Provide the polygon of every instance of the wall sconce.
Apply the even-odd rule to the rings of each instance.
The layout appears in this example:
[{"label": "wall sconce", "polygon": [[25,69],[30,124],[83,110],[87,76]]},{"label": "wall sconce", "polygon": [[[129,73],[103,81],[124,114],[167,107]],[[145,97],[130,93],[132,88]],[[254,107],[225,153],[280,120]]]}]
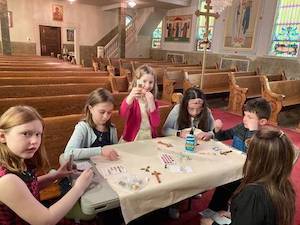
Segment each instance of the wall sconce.
[{"label": "wall sconce", "polygon": [[136,2],[133,0],[128,0],[127,3],[130,8],[132,8],[136,6]]}]

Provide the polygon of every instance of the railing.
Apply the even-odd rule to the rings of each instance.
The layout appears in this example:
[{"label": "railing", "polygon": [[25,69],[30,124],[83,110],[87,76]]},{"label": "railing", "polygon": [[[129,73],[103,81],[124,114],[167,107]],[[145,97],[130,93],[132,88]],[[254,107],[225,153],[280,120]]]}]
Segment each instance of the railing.
[{"label": "railing", "polygon": [[[127,26],[126,31],[126,43],[125,48],[129,48],[134,41],[136,41],[138,32],[139,32],[146,21],[150,15],[154,10],[153,6],[150,8],[145,8],[141,14],[134,17],[131,23]],[[117,34],[104,48],[104,57],[108,57],[110,58],[119,56],[119,42],[118,37],[119,39],[119,34]]]}]

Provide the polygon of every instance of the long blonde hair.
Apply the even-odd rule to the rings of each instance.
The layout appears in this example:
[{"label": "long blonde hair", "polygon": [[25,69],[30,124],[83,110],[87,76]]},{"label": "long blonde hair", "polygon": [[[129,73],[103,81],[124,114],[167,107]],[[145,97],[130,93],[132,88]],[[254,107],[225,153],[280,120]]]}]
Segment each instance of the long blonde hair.
[{"label": "long blonde hair", "polygon": [[140,66],[135,70],[133,79],[131,84],[129,88],[130,91],[132,88],[137,86],[137,80],[138,80],[144,75],[148,74],[153,76],[154,80],[154,85],[152,90],[151,91],[151,92],[156,99],[158,91],[157,82],[157,77],[154,69],[148,65],[146,64]]},{"label": "long blonde hair", "polygon": [[[27,166],[30,165],[37,168],[46,168],[47,165],[49,165],[46,154],[46,152],[43,140],[43,135],[42,133],[41,143],[37,152],[32,158],[24,161],[19,157],[14,154],[8,147],[5,143],[0,143],[0,165],[4,167],[8,170],[15,173],[20,173],[26,170]],[[29,106],[15,106],[10,108],[5,112],[4,112],[0,118],[0,129],[6,131],[16,126],[22,125],[33,121],[38,120],[42,123],[43,129],[44,131],[44,123],[42,118],[37,111],[33,108]]]}]

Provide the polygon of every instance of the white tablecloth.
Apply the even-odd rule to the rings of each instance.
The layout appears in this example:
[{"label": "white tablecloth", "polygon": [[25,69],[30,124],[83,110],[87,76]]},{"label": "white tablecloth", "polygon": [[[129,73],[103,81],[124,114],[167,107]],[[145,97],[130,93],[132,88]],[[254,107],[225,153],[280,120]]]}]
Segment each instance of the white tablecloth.
[{"label": "white tablecloth", "polygon": [[[184,139],[176,137],[165,137],[155,139],[112,145],[107,147],[117,150],[121,158],[117,161],[109,161],[101,157],[95,157],[91,159],[96,165],[97,170],[100,172],[106,171],[105,177],[110,185],[119,196],[123,216],[126,223],[127,223],[151,211],[168,206],[207,190],[241,178],[242,176],[242,168],[246,158],[244,154],[220,142],[212,140],[208,142],[202,142],[196,148],[196,153],[186,152],[184,147],[185,143]],[[133,191],[126,188],[120,184],[120,180],[129,175],[136,175],[137,177],[150,180],[145,187],[137,191]],[[175,173],[163,164],[160,158],[162,153],[167,153],[172,156],[177,166],[181,168],[191,168],[193,172],[187,173]],[[161,183],[158,182],[155,176],[150,174],[154,171],[161,173],[160,177]],[[172,148],[165,145],[157,143],[160,141],[167,143],[172,144]],[[116,170],[116,175],[112,171],[108,171],[107,168]],[[150,167],[148,172],[142,169],[148,166]],[[227,151],[233,151],[226,154],[219,153]],[[127,173],[118,173],[123,171],[124,167]]]}]

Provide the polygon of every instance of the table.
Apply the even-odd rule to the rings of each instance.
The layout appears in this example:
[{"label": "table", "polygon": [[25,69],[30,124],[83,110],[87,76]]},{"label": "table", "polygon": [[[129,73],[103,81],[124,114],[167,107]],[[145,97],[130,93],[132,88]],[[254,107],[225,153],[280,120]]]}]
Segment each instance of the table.
[{"label": "table", "polygon": [[[171,137],[166,137],[107,146],[118,151],[120,158],[118,161],[109,161],[100,156],[91,158],[95,168],[105,177],[105,181],[101,175],[101,181],[99,185],[89,190],[82,196],[81,201],[83,212],[88,213],[88,207],[91,211],[97,212],[116,207],[120,204],[125,222],[127,223],[147,213],[160,208],[163,208],[193,196],[206,190],[237,180],[242,177],[242,168],[246,159],[246,155],[220,142],[212,140],[207,142],[201,142],[196,148],[195,154],[184,150],[185,140],[178,137]],[[124,187],[124,181],[129,177],[134,176],[142,179],[147,184],[142,189],[135,191]],[[171,156],[174,165],[162,163],[161,155]],[[159,172],[160,184],[155,175],[151,175],[154,171]]]}]

